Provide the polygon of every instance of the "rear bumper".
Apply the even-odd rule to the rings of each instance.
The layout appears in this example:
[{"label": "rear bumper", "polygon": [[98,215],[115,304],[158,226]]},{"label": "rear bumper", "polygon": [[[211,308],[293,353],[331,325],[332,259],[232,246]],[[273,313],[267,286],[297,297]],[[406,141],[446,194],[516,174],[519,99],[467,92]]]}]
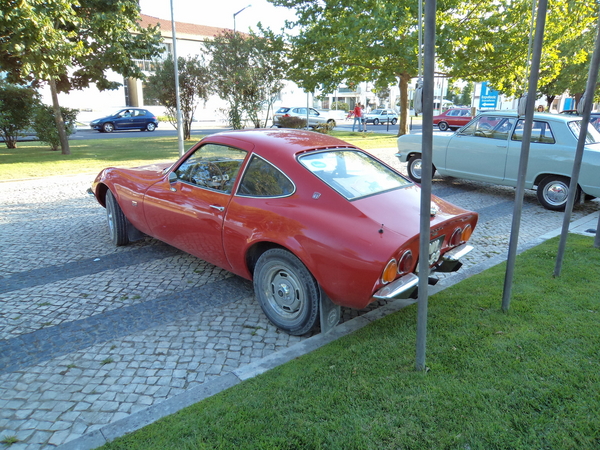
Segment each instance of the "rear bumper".
[{"label": "rear bumper", "polygon": [[415,274],[411,273],[399,278],[380,289],[373,295],[373,299],[381,300],[404,299],[409,298],[418,287],[419,278]]}]

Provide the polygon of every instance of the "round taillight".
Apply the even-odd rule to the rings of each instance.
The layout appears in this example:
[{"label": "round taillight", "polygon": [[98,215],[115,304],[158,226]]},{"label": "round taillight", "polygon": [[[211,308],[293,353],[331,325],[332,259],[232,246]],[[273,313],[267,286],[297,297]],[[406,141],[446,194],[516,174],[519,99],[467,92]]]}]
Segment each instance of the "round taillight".
[{"label": "round taillight", "polygon": [[450,239],[449,244],[450,246],[454,247],[460,244],[462,235],[462,232],[461,228],[456,228],[458,229],[455,229]]},{"label": "round taillight", "polygon": [[391,259],[388,263],[385,268],[382,275],[382,282],[386,284],[392,281],[396,278],[398,267],[397,263],[395,259]]},{"label": "round taillight", "polygon": [[467,224],[462,232],[462,235],[461,240],[464,242],[468,241],[472,235],[473,229],[469,223],[468,226]]},{"label": "round taillight", "polygon": [[403,253],[403,254],[400,259],[398,265],[398,272],[399,274],[408,273],[412,270],[414,260],[413,258],[412,251],[408,250]]}]

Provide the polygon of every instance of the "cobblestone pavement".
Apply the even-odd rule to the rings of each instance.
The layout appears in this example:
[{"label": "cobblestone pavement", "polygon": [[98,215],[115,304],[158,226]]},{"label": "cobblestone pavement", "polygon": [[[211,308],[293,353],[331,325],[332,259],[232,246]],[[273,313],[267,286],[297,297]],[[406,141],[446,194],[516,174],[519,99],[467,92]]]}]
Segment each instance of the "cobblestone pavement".
[{"label": "cobblestone pavement", "polygon": [[[150,238],[126,247],[114,248],[108,237],[104,209],[85,193],[95,175],[87,175],[0,183],[0,422],[0,438],[17,437],[10,450],[55,448],[166,401],[182,393],[307,339],[283,334],[267,321],[253,296],[251,283]],[[506,252],[511,226],[514,189],[452,179],[435,179],[433,193],[480,214],[480,221],[472,239],[475,249],[464,262],[471,267]],[[542,209],[532,192],[526,192],[519,242],[526,243],[562,226],[563,214]],[[600,209],[598,200],[575,207],[573,221]],[[394,148],[372,152],[399,169],[406,171],[394,156]],[[343,322],[366,312],[343,309]]]}]

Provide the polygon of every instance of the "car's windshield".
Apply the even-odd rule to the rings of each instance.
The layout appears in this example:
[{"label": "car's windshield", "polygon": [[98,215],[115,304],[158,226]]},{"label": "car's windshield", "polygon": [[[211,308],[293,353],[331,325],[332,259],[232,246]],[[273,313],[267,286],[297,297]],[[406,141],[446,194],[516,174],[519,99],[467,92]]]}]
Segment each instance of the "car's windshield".
[{"label": "car's windshield", "polygon": [[[600,143],[600,132],[589,122],[585,143],[587,144]],[[571,131],[574,135],[576,139],[580,139],[579,138],[581,127],[581,120],[570,121],[568,125]]]},{"label": "car's windshield", "polygon": [[377,110],[373,110],[371,113],[371,114],[378,115],[378,114],[382,114],[382,110],[380,109],[375,109]]},{"label": "car's windshield", "polygon": [[351,200],[413,184],[410,181],[365,153],[355,150],[346,150],[339,149],[325,151],[304,155],[299,158],[301,164],[342,195]]}]

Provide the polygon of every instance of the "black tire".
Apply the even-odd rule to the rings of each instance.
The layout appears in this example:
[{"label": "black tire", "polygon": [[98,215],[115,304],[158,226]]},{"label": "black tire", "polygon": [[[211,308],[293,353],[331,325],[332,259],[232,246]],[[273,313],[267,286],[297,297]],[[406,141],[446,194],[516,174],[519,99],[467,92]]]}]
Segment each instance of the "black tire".
[{"label": "black tire", "polygon": [[313,329],[317,322],[319,315],[320,293],[319,287],[316,281],[301,261],[288,251],[276,248],[264,252],[257,262],[253,276],[253,280],[255,295],[263,311],[270,321],[279,328],[292,335],[304,335]]},{"label": "black tire", "polygon": [[[542,179],[537,188],[537,192],[536,192],[538,200],[543,207],[550,210],[559,211],[564,211],[568,200],[570,180],[566,177],[550,175]],[[578,186],[575,196],[575,204],[579,202],[581,194],[581,190]]]},{"label": "black tire", "polygon": [[111,239],[116,246],[121,246],[129,244],[129,239],[127,229],[127,220],[114,196],[109,189],[106,194],[106,200],[105,198],[107,218],[109,233]]},{"label": "black tire", "polygon": [[109,133],[112,133],[110,132],[114,131],[114,126],[112,123],[108,122],[108,123],[103,124],[102,129],[102,131]]},{"label": "black tire", "polygon": [[378,125],[379,123],[379,119],[375,118],[373,121],[373,125]]},{"label": "black tire", "polygon": [[438,126],[441,132],[442,131],[446,131],[450,128],[449,127],[448,123],[444,122],[439,122]]},{"label": "black tire", "polygon": [[156,129],[156,125],[152,122],[149,122],[146,127],[146,131],[152,132]]},{"label": "black tire", "polygon": [[326,122],[333,128],[331,129],[335,128],[336,124],[336,121],[334,119],[330,119]]},{"label": "black tire", "polygon": [[[422,177],[422,163],[421,154],[414,154],[409,158],[407,168],[408,175],[410,179],[416,183],[421,183]],[[435,173],[435,166],[432,165],[432,178]]]},{"label": "black tire", "polygon": [[392,118],[391,124],[394,125],[397,123],[397,119],[395,117],[393,120]]}]

